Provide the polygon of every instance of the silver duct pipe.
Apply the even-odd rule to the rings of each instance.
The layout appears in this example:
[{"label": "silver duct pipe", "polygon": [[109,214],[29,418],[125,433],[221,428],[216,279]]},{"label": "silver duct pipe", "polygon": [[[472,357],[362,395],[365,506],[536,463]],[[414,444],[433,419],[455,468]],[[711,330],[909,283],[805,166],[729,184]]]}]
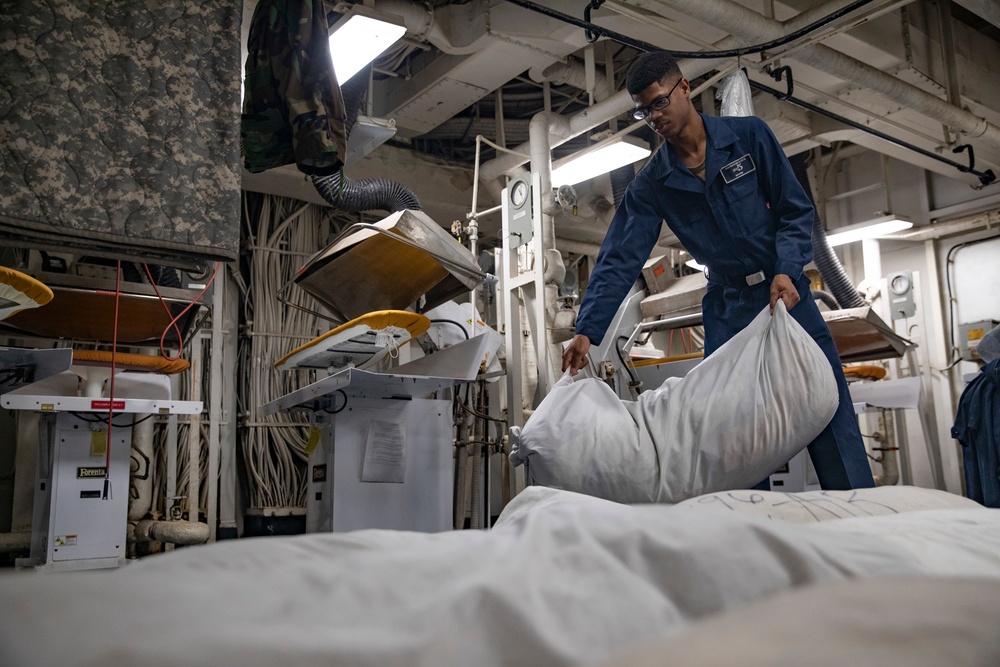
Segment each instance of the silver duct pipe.
[{"label": "silver duct pipe", "polygon": [[441,51],[450,55],[466,55],[475,53],[479,50],[477,44],[461,45],[455,45],[435,19],[433,6],[429,3],[417,3],[406,0],[378,0],[373,4],[378,9],[397,15],[402,18],[409,36],[417,40],[428,42]]},{"label": "silver duct pipe", "polygon": [[32,532],[28,531],[19,531],[21,532],[0,533],[0,553],[6,553],[20,551],[26,551],[30,549]]},{"label": "silver duct pipe", "polygon": [[[972,137],[978,137],[1000,149],[1000,129],[981,118],[829,47],[816,45],[789,52],[789,57],[848,81],[876,91],[890,99],[924,114]],[[783,22],[768,18],[730,0],[707,0],[696,3],[685,0],[656,0],[662,4],[734,34],[712,45],[719,50],[743,45],[748,41],[764,41],[777,38],[802,27],[845,6],[851,0],[838,0],[821,3]],[[569,130],[567,134],[555,133],[550,137],[551,145],[555,146],[631,110],[633,105],[627,91],[623,90],[569,119]],[[488,182],[524,164],[526,160],[513,155],[504,155],[483,165],[480,174],[483,181]],[[731,59],[699,59],[682,61],[678,64],[687,78],[693,79],[729,63]],[[523,144],[513,150],[526,154],[530,146]]]},{"label": "silver duct pipe", "polygon": [[[419,136],[420,139],[448,140],[447,139],[459,140],[467,137],[472,138],[477,136],[492,137],[496,134],[496,119],[482,117],[473,119],[465,118],[453,118],[444,122],[433,129]],[[527,141],[529,137],[529,119],[508,119],[504,118],[504,132],[508,143],[512,141]]]},{"label": "silver duct pipe", "polygon": [[908,232],[894,234],[891,238],[895,241],[902,241],[921,242],[929,240],[934,240],[950,236],[978,231],[984,228],[990,228],[994,226],[1000,226],[1000,208],[955,218],[941,223],[932,224],[922,228]]},{"label": "silver duct pipe", "polygon": [[954,0],[956,4],[961,6],[987,21],[996,27],[1000,28],[1000,7],[995,0]]},{"label": "silver duct pipe", "polygon": [[156,541],[181,545],[191,545],[207,543],[210,532],[208,524],[185,521],[172,521],[142,520],[134,524],[129,523],[128,536],[138,542],[147,542]]},{"label": "silver duct pipe", "polygon": [[[570,57],[566,62],[557,62],[545,68],[540,72],[531,71],[529,75],[535,82],[542,83],[546,81],[560,85],[566,84],[585,91],[587,87],[587,75],[585,65],[578,60]],[[599,72],[595,72],[595,83],[593,92],[595,101],[602,101],[611,96],[612,92],[609,82],[606,76]]]},{"label": "silver duct pipe", "polygon": [[[153,493],[153,474],[150,461],[154,458],[153,446],[154,422],[149,419],[134,424],[131,447],[139,453],[139,457],[132,460],[138,460],[138,470],[132,472],[131,484],[135,492],[135,497],[130,492],[128,510],[128,520],[136,521],[144,517],[151,510]],[[143,470],[145,475],[139,475]]]},{"label": "silver duct pipe", "polygon": [[[568,118],[550,114],[548,143],[550,150],[583,133],[632,110],[633,104],[628,92],[623,90],[600,102]],[[480,169],[480,182],[489,183],[529,162],[529,160],[518,155],[507,153],[483,164]],[[511,149],[517,153],[531,155],[531,141]]]},{"label": "silver duct pipe", "polygon": [[563,238],[557,238],[556,245],[557,249],[562,253],[569,253],[593,257],[597,257],[602,244]]},{"label": "silver duct pipe", "polygon": [[[569,118],[564,128],[554,126],[550,139],[551,146],[555,147],[591,129],[631,111],[634,105],[628,92],[624,89]],[[527,160],[511,154],[506,154],[482,165],[480,172],[480,180],[486,184],[525,164]],[[852,0],[835,0],[809,10],[787,21],[788,30],[795,30],[842,7]],[[710,60],[698,59],[680,61],[679,65],[687,78],[692,79],[700,76],[728,63],[727,59]],[[752,16],[749,20],[756,31],[766,29],[768,19],[757,13],[737,5],[742,15],[748,13]],[[712,46],[718,49],[731,48],[744,45],[744,40],[733,37],[727,37]],[[512,150],[527,155],[531,146],[525,142]],[[679,11],[687,14],[689,5],[696,4],[678,0]],[[719,21],[727,21],[728,17],[720,12]]]},{"label": "silver duct pipe", "polygon": [[[865,63],[823,45],[812,45],[789,53],[788,57],[849,82],[876,92],[887,98],[936,120],[971,137],[977,137],[1000,150],[1000,129],[986,120]],[[705,0],[696,4],[685,0],[655,0],[660,4],[729,32],[735,37],[753,41],[764,41],[779,38],[837,9],[832,3],[823,3],[783,23],[766,17],[731,0]],[[688,77],[699,76],[699,67],[681,69]],[[699,66],[714,68],[708,62]]]}]

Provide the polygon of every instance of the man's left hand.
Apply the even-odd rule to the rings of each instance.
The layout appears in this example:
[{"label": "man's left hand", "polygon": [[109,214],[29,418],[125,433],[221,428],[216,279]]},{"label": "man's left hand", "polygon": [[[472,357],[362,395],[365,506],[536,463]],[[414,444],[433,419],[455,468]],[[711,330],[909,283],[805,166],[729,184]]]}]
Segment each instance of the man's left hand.
[{"label": "man's left hand", "polygon": [[773,313],[776,304],[779,299],[783,301],[789,312],[800,300],[799,293],[790,277],[786,274],[776,274],[772,282],[770,289],[770,312]]}]

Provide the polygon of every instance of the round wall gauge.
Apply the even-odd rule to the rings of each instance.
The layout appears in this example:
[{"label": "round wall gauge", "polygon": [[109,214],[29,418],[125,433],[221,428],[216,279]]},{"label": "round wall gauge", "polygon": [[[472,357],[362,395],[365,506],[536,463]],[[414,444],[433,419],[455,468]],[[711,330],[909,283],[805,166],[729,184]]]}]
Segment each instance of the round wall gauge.
[{"label": "round wall gauge", "polygon": [[905,294],[910,288],[910,281],[908,277],[902,274],[898,274],[893,276],[889,284],[890,291],[894,294],[899,295]]},{"label": "round wall gauge", "polygon": [[526,182],[522,181],[517,181],[512,184],[509,195],[511,204],[517,208],[523,206],[527,199],[528,195],[528,186]]}]

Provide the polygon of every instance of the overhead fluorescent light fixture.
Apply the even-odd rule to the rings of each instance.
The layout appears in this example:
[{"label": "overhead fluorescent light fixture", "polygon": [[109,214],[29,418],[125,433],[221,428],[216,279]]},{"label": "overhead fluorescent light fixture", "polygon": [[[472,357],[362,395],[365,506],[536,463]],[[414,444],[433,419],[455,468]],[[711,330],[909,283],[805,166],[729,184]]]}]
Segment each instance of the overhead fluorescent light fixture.
[{"label": "overhead fluorescent light fixture", "polygon": [[400,17],[376,11],[363,5],[355,5],[331,27],[329,42],[333,64],[338,83],[342,85],[402,37],[407,31]]},{"label": "overhead fluorescent light fixture", "polygon": [[571,185],[584,181],[645,158],[651,154],[651,150],[642,142],[628,135],[615,138],[611,141],[598,143],[591,147],[567,157],[554,163],[551,179],[552,186]]},{"label": "overhead fluorescent light fixture", "polygon": [[827,233],[827,241],[830,247],[842,245],[866,239],[883,237],[896,232],[911,228],[914,224],[910,220],[902,216],[888,215],[878,218],[837,229],[832,233]]}]

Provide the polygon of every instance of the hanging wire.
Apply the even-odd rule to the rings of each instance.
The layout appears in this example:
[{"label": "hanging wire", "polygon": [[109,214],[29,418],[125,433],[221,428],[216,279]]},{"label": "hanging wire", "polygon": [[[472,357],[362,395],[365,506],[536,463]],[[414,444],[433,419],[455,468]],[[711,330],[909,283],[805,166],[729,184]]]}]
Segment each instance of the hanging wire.
[{"label": "hanging wire", "polygon": [[604,0],[596,0],[588,4],[584,9],[585,21],[527,0],[507,0],[511,3],[584,29],[587,41],[592,42],[601,36],[644,51],[665,51],[676,58],[707,59],[734,57],[768,51],[792,42],[810,33],[871,2],[873,0],[858,0],[778,39],[755,45],[724,50],[710,51],[677,51],[664,49],[644,41],[634,39],[611,30],[604,28],[589,21],[591,10],[599,8]]}]

